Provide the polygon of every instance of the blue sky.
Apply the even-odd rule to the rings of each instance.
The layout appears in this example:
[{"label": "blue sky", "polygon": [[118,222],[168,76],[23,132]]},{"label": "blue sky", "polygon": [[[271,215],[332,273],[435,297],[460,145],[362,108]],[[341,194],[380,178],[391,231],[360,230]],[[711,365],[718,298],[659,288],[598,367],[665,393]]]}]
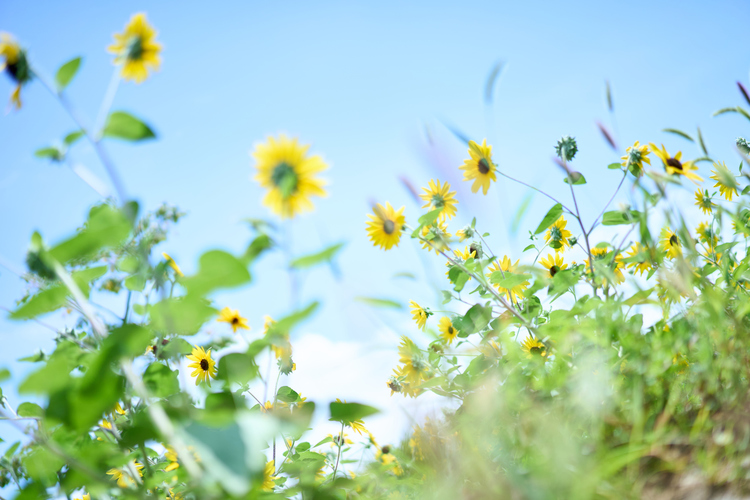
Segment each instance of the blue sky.
[{"label": "blue sky", "polygon": [[[516,234],[509,231],[515,210],[528,191],[501,179],[486,197],[471,194],[458,172],[467,150],[441,123],[451,123],[476,140],[488,138],[500,169],[569,200],[561,173],[551,161],[556,141],[565,134],[577,137],[580,152],[573,164],[589,181],[577,190],[584,218],[590,223],[620,179],[605,167],[623,154],[611,152],[594,125],[598,119],[613,130],[622,150],[637,139],[683,149],[688,157],[701,156],[696,146],[660,130],[671,126],[693,134],[700,125],[711,153],[736,168],[733,139],[749,129],[739,116],[710,117],[720,107],[742,104],[735,81],[748,82],[750,34],[746,28],[750,5],[743,1],[621,2],[243,2],[117,3],[84,1],[32,3],[6,0],[0,4],[0,30],[13,33],[28,49],[33,63],[49,76],[65,61],[80,54],[85,62],[67,94],[89,123],[95,118],[113,71],[106,46],[134,12],[145,11],[164,45],[162,70],[143,84],[122,83],[113,106],[144,118],[158,132],[159,140],[138,145],[107,143],[130,195],[151,211],[167,200],[189,213],[162,249],[170,253],[189,274],[202,252],[218,247],[241,253],[251,236],[241,221],[246,217],[272,217],[261,204],[262,191],[252,180],[251,149],[268,135],[284,131],[306,142],[329,163],[329,197],[318,202],[316,212],[288,224],[296,256],[342,240],[347,243],[339,261],[344,277],[337,281],[325,267],[306,275],[301,302],[320,299],[325,307],[295,335],[313,335],[327,346],[360,346],[396,363],[391,340],[399,334],[416,335],[406,312],[375,312],[351,299],[360,295],[419,301],[438,307],[435,291],[423,283],[440,280],[444,263],[417,252],[414,242],[403,240],[400,249],[386,253],[371,247],[363,227],[371,199],[404,206],[412,222],[421,212],[399,180],[402,175],[422,187],[433,177],[449,181],[459,190],[459,216],[450,226],[454,232],[476,215],[482,230],[492,232],[493,251],[518,257],[527,243],[525,236],[551,204],[537,195]],[[32,231],[37,230],[51,243],[74,231],[98,196],[68,169],[33,158],[33,151],[67,134],[75,125],[36,81],[24,89],[24,109],[0,116],[0,259],[21,270]],[[260,263],[252,287],[215,296],[218,303],[241,309],[257,334],[264,314],[280,317],[291,309],[282,259],[270,258]],[[11,322],[0,316],[4,346],[0,362],[18,376],[29,368],[14,361],[39,348],[50,348],[53,333],[35,324]],[[341,394],[351,400],[382,402],[362,387],[384,387],[389,369],[363,359],[355,380]],[[0,305],[11,309],[26,287],[12,272],[0,267]],[[507,62],[489,109],[482,100],[489,70],[498,60]],[[106,181],[105,174],[92,150],[81,142],[72,157]],[[335,357],[307,377],[313,391],[319,378],[338,367]],[[616,118],[607,113],[604,96],[605,80],[612,82]],[[70,324],[71,318],[54,314],[45,320],[56,325]],[[0,96],[11,94],[12,86],[6,78],[0,79]],[[416,273],[418,281],[392,278],[402,270]]]}]

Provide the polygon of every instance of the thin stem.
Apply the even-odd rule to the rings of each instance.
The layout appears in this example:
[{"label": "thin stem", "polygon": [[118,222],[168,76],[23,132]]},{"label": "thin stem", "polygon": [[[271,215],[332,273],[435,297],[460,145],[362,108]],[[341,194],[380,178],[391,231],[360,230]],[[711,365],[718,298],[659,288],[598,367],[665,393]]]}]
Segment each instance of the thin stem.
[{"label": "thin stem", "polygon": [[336,475],[338,466],[340,461],[341,449],[343,445],[343,438],[344,424],[342,421],[338,442],[338,451],[337,458],[332,477],[332,482],[336,481],[335,480]]},{"label": "thin stem", "polygon": [[627,175],[627,169],[622,178],[615,191],[607,203],[601,211],[599,215],[595,218],[593,223],[587,234],[590,235],[596,225],[598,221],[603,215],[603,214],[612,202],[619,191]]},{"label": "thin stem", "polygon": [[565,209],[569,211],[567,212],[573,213],[571,209],[570,209],[561,202],[545,192],[537,188],[519,180],[512,177],[504,173],[497,169],[497,173],[513,181],[523,185],[538,192],[547,197],[553,201],[561,205]]},{"label": "thin stem", "polygon": [[119,86],[120,80],[120,69],[117,65],[114,70],[113,75],[104,98],[101,105],[94,128],[95,136],[97,141],[101,140],[106,119],[113,104],[114,98]]}]

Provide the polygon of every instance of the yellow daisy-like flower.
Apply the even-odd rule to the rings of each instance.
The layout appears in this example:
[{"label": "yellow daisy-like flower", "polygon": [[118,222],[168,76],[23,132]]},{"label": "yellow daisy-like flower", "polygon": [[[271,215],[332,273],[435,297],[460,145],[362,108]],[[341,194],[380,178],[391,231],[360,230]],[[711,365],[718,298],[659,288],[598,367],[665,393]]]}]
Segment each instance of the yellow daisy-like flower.
[{"label": "yellow daisy-like flower", "polygon": [[456,339],[459,332],[454,327],[450,318],[444,316],[440,319],[438,327],[441,337],[446,344],[452,344],[453,340]]},{"label": "yellow daisy-like flower", "polygon": [[348,426],[355,432],[356,432],[361,435],[368,432],[364,425],[364,424],[363,420],[355,420],[350,422],[346,425]]},{"label": "yellow daisy-like flower", "polygon": [[129,464],[133,467],[128,467],[123,469],[113,468],[108,470],[106,474],[112,476],[112,479],[117,481],[117,485],[122,488],[126,488],[137,483],[131,476],[130,468],[134,468],[140,477],[142,477],[141,469],[145,466],[137,462],[132,462]]},{"label": "yellow daisy-like flower", "polygon": [[[458,249],[454,249],[453,252],[455,256],[455,261],[464,262],[471,258],[476,258],[476,251],[467,246],[464,250]],[[451,261],[446,262],[446,266],[450,268],[452,266]],[[450,269],[444,274],[450,278]],[[469,275],[468,281],[472,279]]]},{"label": "yellow daisy-like flower", "polygon": [[721,195],[728,201],[732,201],[733,197],[734,196],[738,195],[736,180],[727,167],[724,162],[715,162],[713,166],[711,179],[717,181],[714,187],[718,187]]},{"label": "yellow daisy-like flower", "polygon": [[458,240],[462,242],[467,239],[472,238],[474,234],[474,229],[469,226],[464,227],[466,228],[461,229],[456,232],[456,236],[460,239]]},{"label": "yellow daisy-like flower", "polygon": [[164,470],[165,472],[169,472],[176,469],[180,467],[177,454],[172,447],[168,446],[165,454],[165,458],[171,462],[168,465]]},{"label": "yellow daisy-like flower", "polygon": [[428,188],[422,188],[425,193],[419,196],[427,203],[421,207],[426,208],[430,211],[440,209],[439,221],[453,218],[456,214],[456,209],[455,205],[458,203],[455,197],[456,191],[450,191],[450,184],[446,182],[441,185],[441,181],[430,180]]},{"label": "yellow daisy-like flower", "polygon": [[662,144],[661,149],[651,142],[649,145],[653,152],[660,158],[667,173],[675,175],[682,175],[696,183],[704,180],[694,172],[698,170],[694,161],[681,162],[682,153],[680,152],[673,156],[670,155]]},{"label": "yellow daisy-like flower", "polygon": [[325,182],[314,175],[329,168],[320,155],[308,156],[309,145],[300,145],[297,138],[290,139],[282,133],[278,138],[269,137],[266,144],[257,144],[252,154],[256,162],[257,174],[254,179],[268,191],[262,203],[282,218],[292,218],[299,213],[314,210],[311,196],[326,197]]},{"label": "yellow daisy-like flower", "polygon": [[427,320],[430,314],[427,310],[423,308],[413,301],[410,301],[410,308],[413,318],[417,325],[421,330],[424,330]]},{"label": "yellow daisy-like flower", "polygon": [[195,370],[191,373],[191,377],[196,377],[196,385],[203,381],[206,381],[210,388],[210,378],[216,378],[217,370],[215,367],[216,362],[211,357],[211,352],[210,348],[206,353],[202,347],[194,346],[192,354],[187,356],[188,361],[189,360],[193,362],[187,366]]},{"label": "yellow daisy-like flower", "polygon": [[374,246],[378,246],[387,251],[394,246],[398,246],[405,221],[405,217],[403,213],[405,207],[402,206],[397,212],[387,201],[385,207],[378,203],[373,209],[374,215],[368,214],[370,219],[367,223],[367,233]]},{"label": "yellow daisy-like flower", "polygon": [[697,189],[695,193],[695,205],[701,209],[704,214],[711,214],[713,209],[716,205],[713,203],[711,198],[707,190],[702,191],[701,189]]},{"label": "yellow daisy-like flower", "polygon": [[449,250],[448,242],[452,235],[448,231],[445,222],[439,222],[430,226],[423,226],[421,233],[421,244],[424,249],[435,251],[436,254]]},{"label": "yellow daisy-like flower", "polygon": [[412,386],[419,385],[422,380],[428,379],[428,364],[423,358],[421,351],[417,347],[409,338],[402,336],[398,350],[400,358],[400,362],[403,366],[396,372],[399,377],[404,377],[405,382]]},{"label": "yellow daisy-like flower", "polygon": [[157,71],[161,64],[160,53],[163,45],[155,41],[157,32],[147,21],[145,13],[137,13],[131,17],[123,33],[114,33],[115,43],[106,48],[109,52],[115,54],[115,64],[122,64],[121,77],[141,84],[148,76],[150,71]]},{"label": "yellow daisy-like flower", "polygon": [[263,481],[260,488],[264,491],[273,491],[275,485],[274,481],[278,478],[274,475],[275,469],[273,460],[266,463],[263,472]]},{"label": "yellow daisy-like flower", "polygon": [[[615,276],[616,283],[621,283],[625,281],[625,278],[621,270],[623,257],[619,254],[614,257],[613,262],[609,264],[612,271]],[[595,248],[591,248],[591,255],[595,261],[602,261],[608,258],[610,252],[605,248]],[[585,258],[585,262],[588,272],[591,272],[591,264],[589,260]],[[603,278],[602,281],[605,287],[607,284],[607,280]]]},{"label": "yellow daisy-like flower", "polygon": [[219,317],[217,320],[219,322],[225,322],[230,324],[234,332],[236,333],[237,329],[240,328],[249,330],[250,328],[247,323],[247,319],[241,316],[238,310],[235,310],[228,307],[224,307],[220,312]]},{"label": "yellow daisy-like flower", "polygon": [[339,434],[334,435],[332,434],[328,434],[327,437],[331,438],[330,445],[332,448],[336,447],[350,445],[354,442],[349,438],[345,432],[342,439]]},{"label": "yellow daisy-like flower", "polygon": [[628,263],[626,267],[632,268],[641,275],[645,272],[650,271],[653,266],[652,261],[646,257],[649,253],[647,248],[643,247],[640,242],[635,242],[630,248],[626,254],[628,258],[639,256],[639,260]]},{"label": "yellow daisy-like flower", "polygon": [[668,227],[666,227],[661,230],[659,243],[660,249],[666,252],[668,258],[673,259],[682,254],[682,244],[677,234]]},{"label": "yellow daisy-like flower", "polygon": [[641,176],[643,172],[643,163],[651,164],[648,156],[650,153],[648,145],[639,145],[639,141],[636,141],[633,146],[627,148],[626,155],[621,157],[623,161],[622,166],[626,168],[632,168],[632,172],[637,176]]},{"label": "yellow daisy-like flower", "polygon": [[521,348],[527,355],[527,357],[531,358],[537,356],[542,357],[542,358],[547,356],[546,345],[532,336],[528,336],[521,344]]},{"label": "yellow daisy-like flower", "polygon": [[563,251],[567,245],[567,247],[571,247],[569,239],[572,235],[572,233],[566,229],[567,222],[563,216],[560,216],[555,223],[550,226],[545,235],[545,242],[549,243],[551,248],[555,249],[558,252]]},{"label": "yellow daisy-like flower", "polygon": [[120,415],[125,415],[126,413],[126,411],[124,410],[119,402],[117,402],[114,407],[113,412],[114,412]]},{"label": "yellow daisy-like flower", "polygon": [[558,252],[554,254],[549,254],[546,258],[541,259],[540,263],[548,272],[548,277],[553,278],[558,272],[567,268],[567,264],[564,263],[563,258]]},{"label": "yellow daisy-like flower", "polygon": [[490,186],[490,182],[497,180],[495,171],[498,169],[492,161],[491,156],[492,146],[488,146],[485,139],[481,145],[473,141],[469,141],[469,149],[470,159],[464,161],[464,165],[458,168],[464,171],[464,181],[474,180],[471,189],[474,194],[481,187],[485,196]]},{"label": "yellow daisy-like flower", "polygon": [[22,85],[31,80],[32,74],[25,53],[12,35],[0,31],[0,71],[6,71],[12,80],[17,84],[11,95],[11,102],[16,109],[20,109],[22,105],[20,94]]},{"label": "yellow daisy-like flower", "polygon": [[[504,256],[501,262],[496,260],[488,269],[487,278],[490,279],[493,273],[502,270],[505,275],[516,273],[519,261],[518,259],[512,265],[509,256]],[[504,288],[497,284],[493,285],[502,293],[505,293],[508,297],[509,300],[514,301],[519,298],[523,298],[523,291],[531,284],[526,280],[519,284],[514,286],[509,289]]]},{"label": "yellow daisy-like flower", "polygon": [[90,496],[89,494],[85,494],[80,498],[76,498],[73,500],[90,500]]},{"label": "yellow daisy-like flower", "polygon": [[162,255],[165,259],[167,263],[174,271],[179,277],[184,277],[184,275],[180,268],[176,263],[173,258],[166,253],[162,251]]},{"label": "yellow daisy-like flower", "polygon": [[718,244],[718,237],[712,230],[711,226],[706,222],[701,222],[696,229],[700,241],[712,248]]}]

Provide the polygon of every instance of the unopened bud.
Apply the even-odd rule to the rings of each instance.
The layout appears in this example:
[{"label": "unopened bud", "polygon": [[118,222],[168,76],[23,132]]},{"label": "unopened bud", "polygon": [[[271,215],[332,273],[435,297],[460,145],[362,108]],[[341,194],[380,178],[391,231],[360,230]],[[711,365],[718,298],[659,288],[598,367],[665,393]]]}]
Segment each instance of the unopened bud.
[{"label": "unopened bud", "polygon": [[573,160],[578,150],[577,145],[575,138],[569,136],[565,136],[558,141],[555,149],[558,157],[567,162]]}]

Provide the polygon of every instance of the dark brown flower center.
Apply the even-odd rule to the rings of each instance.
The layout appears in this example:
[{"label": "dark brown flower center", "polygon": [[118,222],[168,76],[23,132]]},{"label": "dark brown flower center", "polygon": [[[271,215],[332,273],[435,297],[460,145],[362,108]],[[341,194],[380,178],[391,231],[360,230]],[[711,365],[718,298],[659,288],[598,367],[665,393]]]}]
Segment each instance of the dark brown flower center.
[{"label": "dark brown flower center", "polygon": [[234,316],[231,321],[232,326],[233,325],[236,325],[240,323],[239,317],[235,316]]},{"label": "dark brown flower center", "polygon": [[538,346],[535,346],[530,348],[530,353],[535,354],[541,355],[543,352],[543,348],[542,348]]},{"label": "dark brown flower center", "polygon": [[667,165],[672,167],[678,170],[683,170],[683,167],[681,162],[675,158],[670,158],[666,161]]},{"label": "dark brown flower center", "polygon": [[395,230],[395,223],[391,220],[386,220],[384,221],[383,222],[383,229],[385,233],[389,235],[393,233]]},{"label": "dark brown flower center", "polygon": [[209,365],[208,360],[206,359],[202,359],[200,362],[200,366],[203,371],[208,371]]},{"label": "dark brown flower center", "polygon": [[447,331],[449,335],[453,335],[455,330],[454,329],[452,326],[449,326]]},{"label": "dark brown flower center", "polygon": [[391,449],[389,445],[386,445],[382,447],[382,450],[381,450],[383,454],[387,454],[389,453]]},{"label": "dark brown flower center", "polygon": [[478,169],[481,174],[485,175],[490,171],[490,167],[488,161],[484,158],[483,158],[478,161]]},{"label": "dark brown flower center", "polygon": [[679,240],[677,236],[678,235],[673,234],[669,239],[669,242],[671,246],[678,246],[679,244]]},{"label": "dark brown flower center", "polygon": [[552,277],[556,276],[555,275],[559,270],[557,266],[555,265],[554,265],[549,268],[549,272]]}]

